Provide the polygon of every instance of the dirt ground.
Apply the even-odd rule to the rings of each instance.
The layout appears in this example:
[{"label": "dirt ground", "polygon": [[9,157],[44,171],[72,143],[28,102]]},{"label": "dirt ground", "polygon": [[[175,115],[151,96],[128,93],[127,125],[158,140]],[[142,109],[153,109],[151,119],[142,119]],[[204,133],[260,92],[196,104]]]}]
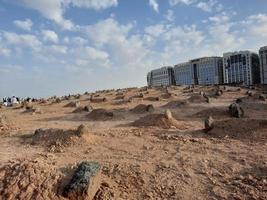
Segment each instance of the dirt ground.
[{"label": "dirt ground", "polygon": [[[117,90],[102,91],[58,99],[53,98],[32,103],[33,109],[27,109],[20,107],[0,108],[0,178],[0,199],[67,199],[62,196],[62,190],[70,179],[77,165],[83,161],[95,161],[101,164],[101,184],[93,200],[106,199],[126,200],[145,199],[197,199],[201,200],[214,199],[233,199],[237,200],[250,199],[267,199],[267,101],[259,100],[258,96],[267,91],[263,88],[257,88],[219,87],[224,93],[220,96],[216,96],[216,86],[199,86],[192,88],[181,86],[174,86],[166,88],[133,88]],[[232,103],[238,98],[242,99],[240,103],[245,113],[244,118],[232,118],[228,112],[228,106]],[[214,129],[207,133],[203,131],[205,117],[213,116],[214,122]],[[171,111],[173,119],[169,121],[165,116],[166,108]],[[81,134],[77,129],[82,123],[87,129]],[[203,91],[210,98],[208,103],[203,96]],[[136,112],[132,112],[138,104],[141,109]],[[90,105],[94,111],[83,108]],[[150,110],[145,105],[151,105],[155,108]],[[247,91],[252,91],[252,96],[247,96]]]}]

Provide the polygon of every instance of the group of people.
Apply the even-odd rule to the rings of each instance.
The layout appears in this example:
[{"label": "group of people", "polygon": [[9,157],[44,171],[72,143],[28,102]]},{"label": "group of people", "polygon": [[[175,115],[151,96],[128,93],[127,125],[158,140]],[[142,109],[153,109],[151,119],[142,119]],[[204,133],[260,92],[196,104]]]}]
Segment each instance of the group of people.
[{"label": "group of people", "polygon": [[3,105],[9,107],[7,106],[12,106],[16,104],[20,104],[20,98],[18,97],[12,96],[14,97],[3,98]]}]

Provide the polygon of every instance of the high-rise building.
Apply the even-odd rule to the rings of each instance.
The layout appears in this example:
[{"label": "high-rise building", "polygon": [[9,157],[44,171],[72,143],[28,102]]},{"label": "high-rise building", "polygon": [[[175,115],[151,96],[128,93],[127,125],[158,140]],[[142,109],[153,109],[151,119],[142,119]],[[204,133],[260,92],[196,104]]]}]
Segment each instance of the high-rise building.
[{"label": "high-rise building", "polygon": [[186,63],[181,63],[174,66],[174,76],[176,84],[177,85],[190,85],[194,84],[194,77],[192,65],[190,62],[184,62]]},{"label": "high-rise building", "polygon": [[164,67],[150,71],[147,75],[147,82],[148,86],[164,86],[175,85],[173,69],[172,67]]},{"label": "high-rise building", "polygon": [[222,57],[204,57],[202,58],[191,60],[188,62],[175,65],[174,69],[174,73],[176,84],[181,85],[189,85],[194,84],[198,85],[198,84],[202,85],[221,84],[223,83],[223,74]]},{"label": "high-rise building", "polygon": [[261,84],[267,84],[267,46],[263,47],[261,47],[259,51],[260,65],[260,70]]},{"label": "high-rise building", "polygon": [[260,83],[260,69],[259,56],[255,53],[248,51],[240,51],[238,52],[234,52],[224,53],[223,56],[223,67],[224,79],[224,83],[232,84],[236,84],[236,83],[240,84],[249,85]]}]

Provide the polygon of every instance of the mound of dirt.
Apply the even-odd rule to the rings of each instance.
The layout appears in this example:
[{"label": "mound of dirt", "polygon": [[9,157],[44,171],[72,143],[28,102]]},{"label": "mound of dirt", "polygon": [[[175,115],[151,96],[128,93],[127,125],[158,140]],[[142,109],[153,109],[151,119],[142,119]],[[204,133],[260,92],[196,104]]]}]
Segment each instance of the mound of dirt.
[{"label": "mound of dirt", "polygon": [[70,102],[63,107],[76,107],[76,108],[80,106],[80,102],[78,101],[74,101]]},{"label": "mound of dirt", "polygon": [[267,120],[249,119],[235,118],[234,118],[222,121],[216,121],[214,124],[214,129],[210,131],[210,135],[217,137],[225,137],[227,136],[231,138],[240,139],[250,139],[250,141],[256,141],[260,140],[267,139]]},{"label": "mound of dirt", "polygon": [[229,117],[228,111],[227,108],[209,108],[202,110],[194,114],[193,117],[205,118],[205,117],[209,116],[213,116],[214,118]]},{"label": "mound of dirt", "polygon": [[184,100],[179,100],[175,101],[172,101],[162,106],[162,107],[167,108],[178,108],[183,107],[188,105],[188,101]]},{"label": "mound of dirt", "polygon": [[89,112],[92,112],[93,108],[92,106],[88,105],[89,106],[80,107],[76,108],[73,112],[74,113]]},{"label": "mound of dirt", "polygon": [[135,113],[140,114],[149,112],[153,112],[154,110],[154,106],[151,104],[147,105],[143,104],[140,104],[138,105],[129,111],[131,111]]},{"label": "mound of dirt", "polygon": [[161,98],[166,99],[168,99],[172,97],[172,94],[170,93],[164,93],[166,94],[162,94],[161,97]]},{"label": "mound of dirt", "polygon": [[160,97],[147,97],[143,100],[152,101],[160,101]]},{"label": "mound of dirt", "polygon": [[116,100],[124,100],[125,96],[123,95],[117,95],[119,96],[115,95],[117,96],[113,99]]},{"label": "mound of dirt", "polygon": [[107,98],[103,97],[105,98],[101,98],[97,97],[98,98],[93,97],[95,98],[91,97],[90,100],[90,102],[95,103],[100,103],[108,101],[107,100]]},{"label": "mound of dirt", "polygon": [[13,125],[8,118],[4,115],[0,115],[0,133],[6,133],[14,129],[14,126]]},{"label": "mound of dirt", "polygon": [[33,145],[41,145],[47,147],[49,152],[63,152],[65,147],[66,148],[71,146],[80,145],[86,143],[90,143],[94,141],[94,136],[90,134],[88,130],[84,125],[80,125],[76,130],[72,130],[52,129],[47,129],[45,130],[41,129],[37,129],[33,135],[29,138],[25,139],[27,140]]},{"label": "mound of dirt", "polygon": [[32,105],[30,106],[26,106],[24,113],[41,114],[43,113],[41,109],[38,107]]},{"label": "mound of dirt", "polygon": [[0,132],[3,132],[8,130],[9,129],[9,125],[7,121],[7,117],[5,115],[1,115],[3,116],[0,116]]},{"label": "mound of dirt", "polygon": [[36,160],[32,161],[24,160],[23,161],[19,160],[20,161],[10,162],[6,165],[0,168],[0,193],[1,199],[38,199],[42,200],[49,199],[53,199],[57,200],[62,199],[66,199],[57,194],[60,189],[60,185],[58,183],[62,176],[59,170],[57,170],[50,165],[46,163]]},{"label": "mound of dirt", "polygon": [[101,120],[100,121],[104,120],[102,121],[110,120],[114,118],[114,113],[106,110],[107,109],[94,109],[92,112],[87,115],[87,116],[89,120],[97,121]]},{"label": "mound of dirt", "polygon": [[207,97],[206,97],[203,95],[197,94],[195,94],[191,96],[188,100],[190,103],[207,103],[208,102]]},{"label": "mound of dirt", "polygon": [[133,126],[140,127],[151,127],[149,126],[155,127],[159,127],[164,129],[175,128],[182,130],[185,130],[189,128],[189,124],[185,123],[187,122],[182,122],[178,121],[174,118],[172,116],[171,112],[168,110],[167,109],[165,114],[150,114],[137,120],[132,123]]}]

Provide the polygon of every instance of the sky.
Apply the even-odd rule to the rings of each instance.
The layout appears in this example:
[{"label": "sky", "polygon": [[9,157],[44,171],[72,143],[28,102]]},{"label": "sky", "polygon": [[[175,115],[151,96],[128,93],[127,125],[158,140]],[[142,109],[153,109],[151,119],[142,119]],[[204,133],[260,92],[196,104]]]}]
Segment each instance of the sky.
[{"label": "sky", "polygon": [[148,71],[163,66],[169,66],[195,58],[205,56],[221,56],[225,52],[243,50],[249,50],[257,52],[261,46],[267,46],[267,0],[11,0],[0,0],[0,97],[10,96],[14,95],[24,97],[28,96],[35,97],[43,97],[81,93],[94,90],[142,86],[146,85],[146,75]]}]

